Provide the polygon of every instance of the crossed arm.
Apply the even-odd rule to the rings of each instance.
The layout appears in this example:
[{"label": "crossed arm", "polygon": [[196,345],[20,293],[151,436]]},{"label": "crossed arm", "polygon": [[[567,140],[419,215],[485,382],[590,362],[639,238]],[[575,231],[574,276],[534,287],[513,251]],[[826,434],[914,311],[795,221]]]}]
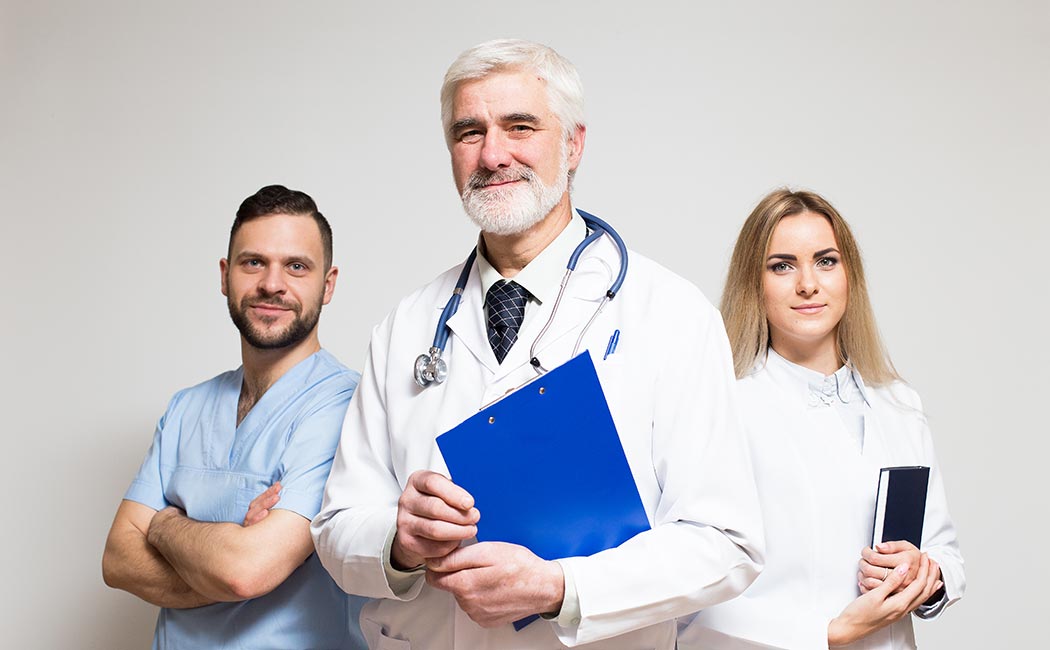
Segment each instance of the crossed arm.
[{"label": "crossed arm", "polygon": [[244,524],[199,522],[189,518],[178,508],[170,507],[157,511],[140,503],[124,500],[119,507],[108,537],[103,558],[103,576],[107,585],[127,591],[155,605],[172,608],[191,608],[222,601],[240,601],[264,595],[280,585],[314,551],[307,518],[287,510],[268,510],[277,502],[279,485],[275,485],[254,500]]}]

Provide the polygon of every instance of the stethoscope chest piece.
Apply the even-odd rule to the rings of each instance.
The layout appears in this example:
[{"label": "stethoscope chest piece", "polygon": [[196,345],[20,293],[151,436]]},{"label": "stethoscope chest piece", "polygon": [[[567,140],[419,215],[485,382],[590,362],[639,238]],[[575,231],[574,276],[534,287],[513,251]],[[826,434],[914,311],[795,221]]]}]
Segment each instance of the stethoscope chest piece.
[{"label": "stethoscope chest piece", "polygon": [[436,347],[432,347],[427,354],[423,354],[417,357],[414,367],[414,375],[415,381],[421,388],[425,388],[432,383],[443,383],[446,379],[448,375],[448,370],[446,362],[441,357],[441,350]]}]

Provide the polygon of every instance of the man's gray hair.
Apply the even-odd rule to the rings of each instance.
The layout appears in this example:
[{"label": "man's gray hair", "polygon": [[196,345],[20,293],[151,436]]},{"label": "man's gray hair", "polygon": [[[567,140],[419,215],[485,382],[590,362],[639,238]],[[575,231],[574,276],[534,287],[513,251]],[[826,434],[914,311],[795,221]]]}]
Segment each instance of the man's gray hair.
[{"label": "man's gray hair", "polygon": [[465,81],[480,79],[492,73],[522,69],[534,72],[546,82],[549,106],[560,122],[566,139],[574,134],[578,128],[585,126],[583,90],[579,75],[572,63],[547,46],[529,41],[514,39],[497,39],[480,44],[463,52],[450,66],[445,76],[441,91],[441,108],[442,124],[447,140],[452,122],[453,98],[458,86]]}]

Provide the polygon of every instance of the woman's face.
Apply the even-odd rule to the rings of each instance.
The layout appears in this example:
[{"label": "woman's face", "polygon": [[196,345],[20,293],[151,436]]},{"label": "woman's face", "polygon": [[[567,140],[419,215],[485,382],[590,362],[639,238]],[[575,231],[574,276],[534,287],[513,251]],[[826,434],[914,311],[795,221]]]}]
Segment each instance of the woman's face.
[{"label": "woman's face", "polygon": [[767,253],[763,275],[763,292],[772,345],[777,352],[791,359],[821,357],[828,354],[835,355],[835,338],[838,325],[845,311],[848,298],[848,283],[835,235],[827,218],[810,211],[783,218],[774,230]]}]

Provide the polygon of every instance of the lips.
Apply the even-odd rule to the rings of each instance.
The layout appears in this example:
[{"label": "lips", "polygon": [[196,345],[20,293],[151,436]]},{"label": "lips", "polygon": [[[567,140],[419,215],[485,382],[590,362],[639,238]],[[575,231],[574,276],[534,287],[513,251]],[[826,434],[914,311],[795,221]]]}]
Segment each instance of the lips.
[{"label": "lips", "polygon": [[470,189],[474,190],[494,188],[523,181],[530,182],[532,178],[531,170],[527,168],[522,168],[513,170],[504,170],[491,173],[486,173],[479,171],[475,171],[471,176],[468,182]]},{"label": "lips", "polygon": [[503,186],[518,182],[522,179],[511,179],[513,180],[508,180],[492,182],[482,186],[482,189],[490,188],[494,188]]},{"label": "lips", "polygon": [[809,303],[792,307],[792,309],[798,313],[807,314],[819,314],[826,306],[826,304]]},{"label": "lips", "polygon": [[276,317],[285,312],[294,311],[291,306],[282,304],[266,303],[254,303],[249,305],[250,308],[263,316]]}]

